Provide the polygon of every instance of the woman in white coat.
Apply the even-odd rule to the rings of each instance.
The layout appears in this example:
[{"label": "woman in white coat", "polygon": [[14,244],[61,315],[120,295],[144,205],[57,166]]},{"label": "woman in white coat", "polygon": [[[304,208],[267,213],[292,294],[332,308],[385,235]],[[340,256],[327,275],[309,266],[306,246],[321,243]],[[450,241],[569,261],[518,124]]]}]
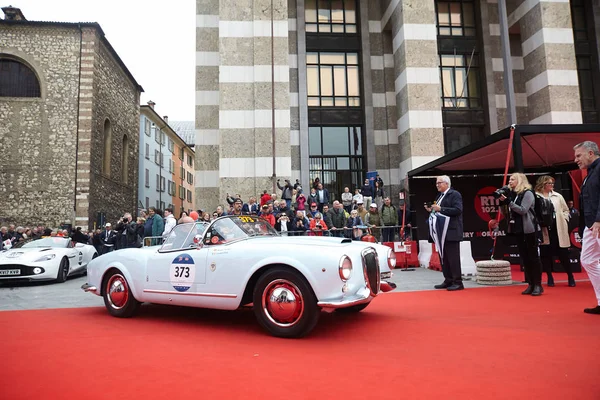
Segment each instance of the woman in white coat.
[{"label": "woman in white coat", "polygon": [[541,176],[537,181],[535,189],[536,193],[551,201],[554,209],[552,224],[548,229],[549,243],[540,245],[540,255],[543,268],[547,275],[548,281],[548,286],[554,286],[554,281],[552,273],[552,268],[554,261],[554,257],[558,256],[564,270],[567,274],[568,278],[568,286],[572,287],[575,286],[575,281],[572,273],[568,251],[570,244],[570,240],[568,227],[568,223],[570,216],[569,209],[562,195],[554,190],[555,179],[550,176]]}]

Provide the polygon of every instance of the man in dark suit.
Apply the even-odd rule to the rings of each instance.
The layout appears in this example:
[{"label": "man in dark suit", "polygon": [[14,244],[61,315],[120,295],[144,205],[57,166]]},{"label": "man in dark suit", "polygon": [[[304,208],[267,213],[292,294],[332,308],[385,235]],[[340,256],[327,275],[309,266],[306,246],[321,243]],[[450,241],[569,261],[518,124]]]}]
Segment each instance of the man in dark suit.
[{"label": "man in dark suit", "polygon": [[100,234],[101,242],[102,240],[103,249],[102,254],[104,254],[113,251],[114,249],[116,237],[116,232],[112,228],[111,223],[106,223],[105,228],[107,229]]},{"label": "man in dark suit", "polygon": [[582,266],[587,272],[590,281],[594,289],[598,305],[592,308],[588,308],[584,309],[584,313],[600,315],[600,267],[599,263],[600,255],[600,151],[597,143],[590,141],[585,141],[574,146],[575,156],[575,161],[580,169],[587,169],[587,175],[581,187],[580,197],[580,210],[579,233],[582,239],[582,244],[580,260]]},{"label": "man in dark suit", "polygon": [[444,283],[435,286],[435,289],[446,289],[450,291],[464,290],[461,271],[460,258],[460,243],[463,237],[463,222],[462,218],[463,204],[461,193],[451,188],[451,182],[449,176],[440,176],[436,178],[436,187],[439,193],[435,202],[432,206],[425,205],[426,211],[442,214],[449,218],[449,222],[445,239],[443,244],[442,270],[444,277]]}]

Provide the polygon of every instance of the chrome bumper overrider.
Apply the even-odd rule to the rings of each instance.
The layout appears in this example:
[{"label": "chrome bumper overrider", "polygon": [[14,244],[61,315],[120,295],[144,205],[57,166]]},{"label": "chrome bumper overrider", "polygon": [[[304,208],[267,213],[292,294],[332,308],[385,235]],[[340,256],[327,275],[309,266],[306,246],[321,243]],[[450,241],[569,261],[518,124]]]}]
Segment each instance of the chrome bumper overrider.
[{"label": "chrome bumper overrider", "polygon": [[81,289],[86,292],[91,292],[97,295],[99,295],[97,292],[97,288],[94,286],[90,285],[87,283],[86,283],[81,286]]},{"label": "chrome bumper overrider", "polygon": [[381,281],[380,286],[381,293],[382,292],[388,292],[393,290],[396,289],[397,285],[394,283],[393,282]]}]

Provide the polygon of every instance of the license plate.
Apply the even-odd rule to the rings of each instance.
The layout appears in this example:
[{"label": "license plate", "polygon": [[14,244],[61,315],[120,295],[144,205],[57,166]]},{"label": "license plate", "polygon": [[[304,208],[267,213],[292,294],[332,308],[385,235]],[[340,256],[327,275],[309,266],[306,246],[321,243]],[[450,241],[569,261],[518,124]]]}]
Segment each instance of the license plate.
[{"label": "license plate", "polygon": [[19,275],[21,274],[21,270],[19,269],[10,269],[6,270],[0,270],[0,276],[6,276]]}]

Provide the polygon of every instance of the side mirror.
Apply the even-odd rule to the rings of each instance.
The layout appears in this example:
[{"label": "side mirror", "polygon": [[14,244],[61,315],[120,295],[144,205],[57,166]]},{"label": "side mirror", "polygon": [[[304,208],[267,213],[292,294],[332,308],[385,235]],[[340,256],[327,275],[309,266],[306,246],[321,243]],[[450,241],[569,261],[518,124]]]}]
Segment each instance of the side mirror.
[{"label": "side mirror", "polygon": [[80,243],[76,243],[75,247],[80,248],[84,246],[84,244]]}]

